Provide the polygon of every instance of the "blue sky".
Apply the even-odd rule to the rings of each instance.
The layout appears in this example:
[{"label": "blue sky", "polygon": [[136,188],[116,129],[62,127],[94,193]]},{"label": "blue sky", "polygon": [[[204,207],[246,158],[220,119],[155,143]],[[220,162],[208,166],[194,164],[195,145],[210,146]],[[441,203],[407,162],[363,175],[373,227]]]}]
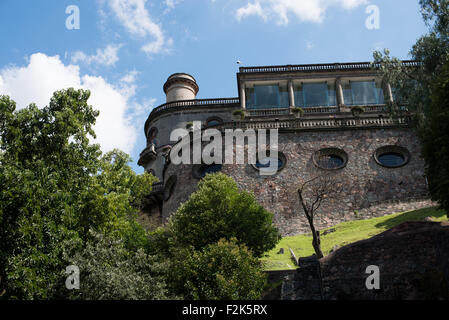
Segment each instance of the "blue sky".
[{"label": "blue sky", "polygon": [[[419,12],[418,0],[174,0],[35,0],[0,0],[0,94],[9,94],[22,108],[34,101],[41,107],[47,105],[53,91],[69,87],[87,88],[93,92],[89,102],[101,113],[96,125],[97,139],[104,151],[117,147],[131,154],[134,161],[131,166],[139,173],[144,170],[136,165],[140,151],[145,147],[143,125],[151,109],[165,102],[162,86],[169,75],[176,72],[190,73],[196,78],[200,88],[198,98],[234,97],[238,95],[235,75],[238,70],[237,59],[241,60],[245,66],[364,61],[370,61],[374,49],[389,48],[392,55],[405,59],[409,58],[408,52],[418,37],[427,31]],[[80,14],[80,29],[66,29],[66,8],[71,5],[78,6]],[[366,13],[367,7],[374,5],[379,9],[379,29],[368,29],[365,23],[370,14]]]}]

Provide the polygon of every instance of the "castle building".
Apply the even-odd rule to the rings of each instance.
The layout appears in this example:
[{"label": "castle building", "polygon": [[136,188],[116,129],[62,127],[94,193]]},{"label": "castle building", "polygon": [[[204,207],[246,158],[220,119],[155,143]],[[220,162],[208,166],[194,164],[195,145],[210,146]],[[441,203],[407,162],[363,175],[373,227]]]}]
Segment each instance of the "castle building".
[{"label": "castle building", "polygon": [[[237,75],[238,98],[195,99],[200,87],[194,77],[188,74],[178,73],[171,75],[163,86],[166,97],[166,103],[153,109],[146,121],[144,129],[148,146],[142,151],[138,164],[156,176],[160,182],[154,185],[149,200],[150,214],[160,217],[163,222],[195,191],[198,183],[207,173],[220,171],[232,177],[242,189],[252,192],[260,204],[274,214],[274,221],[283,235],[291,235],[309,231],[308,224],[300,208],[297,191],[300,182],[322,174],[333,173],[345,187],[341,199],[324,202],[316,221],[317,229],[333,226],[339,222],[372,217],[423,206],[428,193],[423,160],[420,156],[420,144],[408,116],[394,117],[390,115],[388,105],[394,102],[394,91],[388,83],[383,83],[379,73],[368,63],[336,63],[329,64],[241,67]],[[170,140],[171,132],[177,128],[188,128],[200,120],[203,128],[230,129],[278,129],[278,169],[275,175],[260,175],[261,164],[174,164],[170,162],[170,152],[177,142]],[[405,61],[402,63],[412,68],[416,66],[415,61]]]}]

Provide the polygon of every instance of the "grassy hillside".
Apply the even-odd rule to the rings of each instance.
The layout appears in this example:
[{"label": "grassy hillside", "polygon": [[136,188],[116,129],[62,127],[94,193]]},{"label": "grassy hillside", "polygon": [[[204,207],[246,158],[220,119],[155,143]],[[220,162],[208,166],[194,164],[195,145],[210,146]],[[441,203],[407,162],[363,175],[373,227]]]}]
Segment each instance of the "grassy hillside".
[{"label": "grassy hillside", "polygon": [[[448,221],[447,213],[433,207],[412,211],[404,212],[366,220],[359,220],[341,223],[330,229],[336,229],[331,233],[321,237],[321,243],[323,254],[326,256],[335,245],[343,246],[347,244],[371,237],[406,221],[419,221],[431,216],[433,221]],[[305,257],[314,254],[311,234],[307,235],[301,235],[283,238],[274,249],[269,252],[267,257],[262,259],[266,264],[265,270],[282,270],[295,268],[289,249],[289,247],[293,249],[297,257]],[[284,248],[284,254],[278,254],[281,248]]]}]

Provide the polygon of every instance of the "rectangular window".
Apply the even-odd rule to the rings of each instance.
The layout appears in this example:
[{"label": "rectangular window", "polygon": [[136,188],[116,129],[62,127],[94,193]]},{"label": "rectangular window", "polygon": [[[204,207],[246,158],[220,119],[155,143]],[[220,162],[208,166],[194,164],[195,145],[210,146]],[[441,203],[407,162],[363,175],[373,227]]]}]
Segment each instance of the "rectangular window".
[{"label": "rectangular window", "polygon": [[288,97],[288,93],[287,86],[281,86],[277,84],[271,85],[254,85],[254,88],[246,88],[246,107],[249,109],[259,109],[282,108],[288,108],[289,104]]},{"label": "rectangular window", "polygon": [[336,100],[335,85],[330,83],[321,82],[319,83],[305,83],[295,89],[295,103],[297,106],[306,107],[335,106],[336,104]]},{"label": "rectangular window", "polygon": [[351,81],[345,85],[343,90],[345,103],[347,105],[367,105],[384,104],[384,94],[382,88],[374,81]]},{"label": "rectangular window", "polygon": [[288,108],[290,103],[289,104],[289,100],[288,89],[287,84],[283,85],[280,85],[279,88],[279,97],[280,95],[279,104],[279,108]]},{"label": "rectangular window", "polygon": [[246,106],[246,108],[250,109],[254,109],[255,107],[255,101],[254,92],[254,88],[245,88]]}]

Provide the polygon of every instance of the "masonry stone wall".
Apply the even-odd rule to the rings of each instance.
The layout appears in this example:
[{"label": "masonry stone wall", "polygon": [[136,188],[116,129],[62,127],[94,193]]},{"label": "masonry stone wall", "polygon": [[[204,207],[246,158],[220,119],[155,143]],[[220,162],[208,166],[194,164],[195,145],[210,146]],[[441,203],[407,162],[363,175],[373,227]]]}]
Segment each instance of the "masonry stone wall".
[{"label": "masonry stone wall", "polygon": [[[305,265],[298,268],[294,274],[291,270],[283,272],[277,271],[277,279],[282,279],[278,298],[285,300],[415,300],[430,299],[434,300],[449,299],[449,224],[445,223],[425,222],[407,222],[374,237],[347,245],[319,260],[308,258]],[[366,279],[372,274],[366,272],[368,266],[377,266],[379,270],[379,288],[370,290],[366,286]]]},{"label": "masonry stone wall", "polygon": [[[329,172],[315,166],[311,157],[317,150],[330,147],[343,149],[348,155],[348,161],[345,168],[333,172],[344,186],[344,193],[337,199],[324,202],[316,219],[316,227],[320,229],[327,228],[344,221],[369,218],[392,213],[401,208],[408,209],[407,202],[412,198],[421,198],[427,195],[427,186],[424,174],[424,162],[420,155],[419,141],[412,128],[392,128],[388,129],[372,129],[295,132],[279,132],[279,151],[283,153],[287,160],[285,168],[273,176],[262,176],[250,165],[224,165],[222,172],[234,178],[240,188],[254,193],[259,203],[274,214],[274,220],[283,235],[292,235],[310,231],[298,201],[297,189],[301,181]],[[164,176],[165,182],[172,175],[177,175],[177,183],[171,198],[163,203],[163,217],[166,218],[177,209],[180,203],[184,202],[195,189],[199,180],[192,177],[192,165],[168,165]],[[385,168],[376,163],[373,155],[378,148],[387,145],[397,145],[407,148],[411,155],[409,163],[401,168]],[[428,202],[413,201],[418,206],[426,206]],[[411,205],[410,209],[417,208]]]}]

